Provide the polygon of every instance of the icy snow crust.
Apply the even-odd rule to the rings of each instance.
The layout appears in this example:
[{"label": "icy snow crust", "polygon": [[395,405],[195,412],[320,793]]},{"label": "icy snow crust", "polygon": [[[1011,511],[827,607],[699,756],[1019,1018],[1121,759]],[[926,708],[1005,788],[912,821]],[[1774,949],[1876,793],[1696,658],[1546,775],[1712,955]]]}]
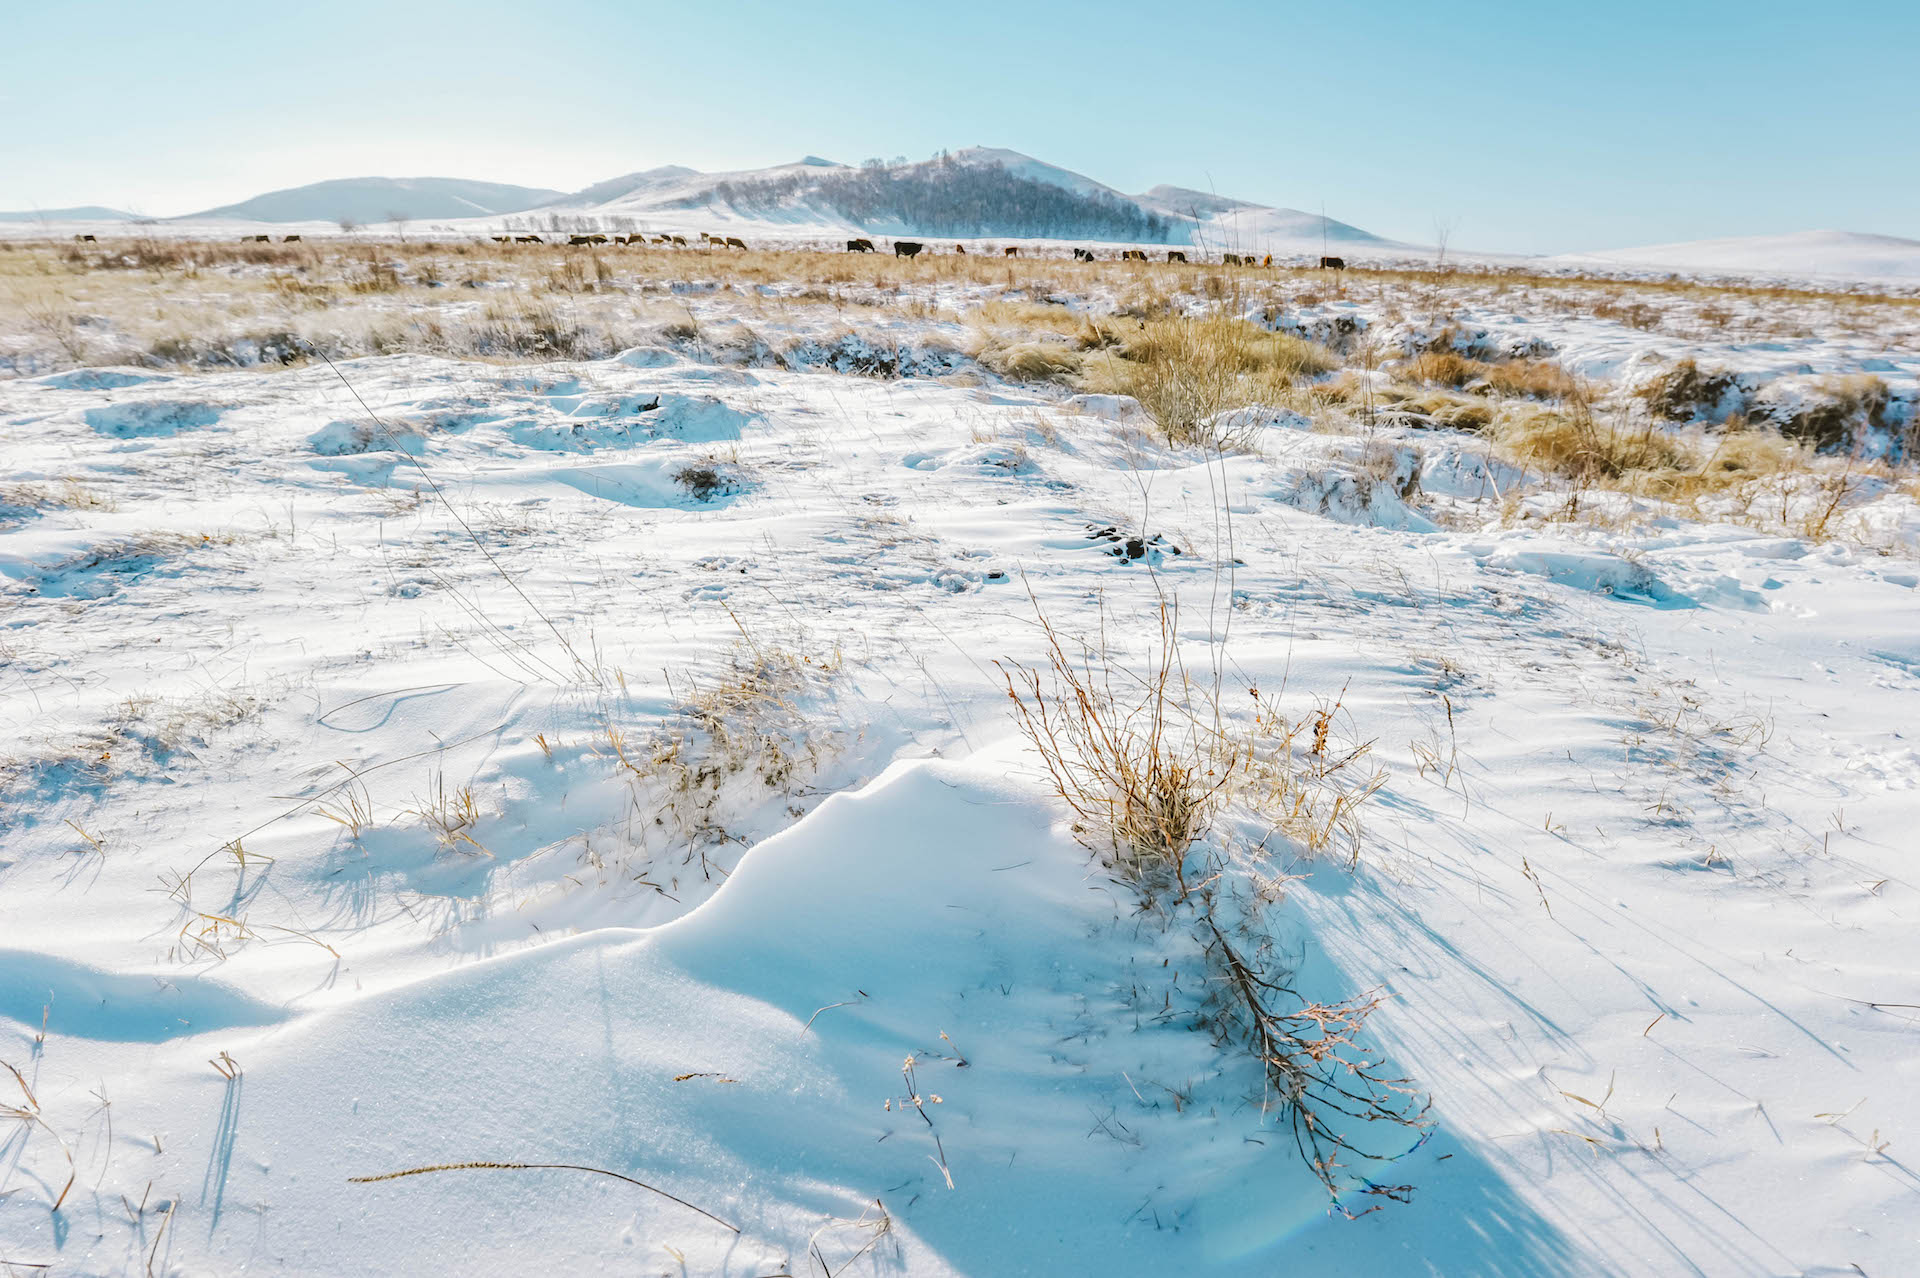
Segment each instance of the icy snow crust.
[{"label": "icy snow crust", "polygon": [[[41,1120],[0,1144],[0,1257],[86,1274],[159,1273],[842,1272],[936,1274],[1903,1273],[1920,1257],[1920,1189],[1904,1152],[1920,1119],[1916,1064],[1920,653],[1910,499],[1885,497],[1885,552],[1664,518],[1635,533],[1494,517],[1507,474],[1470,436],[1381,428],[1372,452],[1283,412],[1264,417],[1258,452],[1218,460],[1154,443],[1132,401],[810,366],[717,368],[703,350],[651,346],[598,362],[509,367],[402,356],[342,363],[378,427],[328,366],[193,375],[95,369],[0,383],[7,482],[97,497],[0,506],[0,1059],[20,1067]],[[1375,1174],[1415,1195],[1354,1222],[1331,1216],[1245,1066],[1191,1027],[1181,947],[1075,844],[1011,728],[995,659],[1040,660],[1029,593],[1057,624],[1144,658],[1160,592],[1174,594],[1195,670],[1230,616],[1228,712],[1261,697],[1299,714],[1346,688],[1343,727],[1389,768],[1357,868],[1269,846],[1263,870],[1301,874],[1276,914],[1309,996],[1390,991],[1368,1034],[1435,1099],[1433,1138]],[[728,782],[699,847],[648,822],[659,793],[623,769],[604,732],[684,733],[672,707],[751,645],[791,647],[839,670],[784,693],[812,729],[810,764],[777,794],[750,777]],[[740,1227],[729,1230],[632,1185],[570,1171],[456,1171],[363,1185],[346,1178],[464,1160],[578,1163],[636,1176]],[[1574,366],[1619,367],[1635,338],[1576,320],[1546,335]],[[464,785],[476,796],[472,845],[441,846],[419,813]],[[1130,561],[1088,530],[1112,524],[1180,548]],[[358,837],[342,826],[348,768],[373,817]],[[909,1054],[928,1110],[905,1105]],[[1812,349],[1752,357],[1818,364]]]}]

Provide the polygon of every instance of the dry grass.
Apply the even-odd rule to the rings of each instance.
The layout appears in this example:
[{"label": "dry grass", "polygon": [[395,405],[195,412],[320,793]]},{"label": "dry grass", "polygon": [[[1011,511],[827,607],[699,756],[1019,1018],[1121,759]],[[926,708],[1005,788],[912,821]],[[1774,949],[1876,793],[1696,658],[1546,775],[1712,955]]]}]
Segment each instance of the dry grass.
[{"label": "dry grass", "polygon": [[1481,375],[1490,390],[1502,396],[1548,400],[1573,398],[1580,393],[1580,387],[1573,375],[1560,365],[1549,360],[1533,359],[1515,359],[1496,363],[1487,367]]},{"label": "dry grass", "polygon": [[1637,385],[1632,392],[1654,416],[1670,421],[1689,422],[1706,417],[1717,419],[1722,404],[1741,393],[1740,381],[1733,373],[1722,370],[1701,370],[1693,359],[1678,360],[1671,368]]},{"label": "dry grass", "polygon": [[1130,395],[1138,401],[1171,443],[1226,447],[1245,442],[1222,434],[1215,418],[1229,410],[1261,402],[1282,402],[1300,378],[1320,375],[1336,366],[1338,360],[1324,348],[1290,335],[1271,332],[1220,310],[1207,314],[1146,321],[1117,348],[1088,359],[1080,382],[1085,389]]},{"label": "dry grass", "polygon": [[666,728],[639,742],[610,719],[602,726],[601,750],[626,775],[646,828],[661,831],[680,848],[684,865],[698,857],[704,877],[716,873],[707,856],[712,847],[739,841],[726,824],[738,809],[749,808],[771,796],[795,797],[817,777],[837,738],[802,703],[829,688],[841,668],[840,654],[811,655],[748,639],[734,651],[726,668],[712,677],[690,682],[679,695],[677,712]]},{"label": "dry grass", "polygon": [[1458,389],[1485,378],[1489,371],[1489,366],[1481,361],[1464,357],[1452,351],[1426,351],[1407,361],[1403,371],[1408,379],[1419,383]]},{"label": "dry grass", "polygon": [[[1279,821],[1324,848],[1343,829],[1359,836],[1353,813],[1379,786],[1379,779],[1352,788],[1333,780],[1367,753],[1363,745],[1328,763],[1330,730],[1340,703],[1321,707],[1305,724],[1318,765],[1302,770],[1293,756],[1297,727],[1269,719],[1261,747],[1249,747],[1218,727],[1217,699],[1192,688],[1175,654],[1177,631],[1172,607],[1162,602],[1158,654],[1142,675],[1127,675],[1102,645],[1072,653],[1044,615],[1039,617],[1048,655],[1045,669],[1001,665],[1016,720],[1043,762],[1055,794],[1074,816],[1076,834],[1136,893],[1141,907],[1191,929],[1202,977],[1198,1019],[1223,1053],[1253,1066],[1257,1081],[1249,1099],[1286,1120],[1300,1158],[1324,1185],[1337,1211],[1359,1215],[1340,1200],[1348,1190],[1404,1201],[1410,1187],[1378,1184],[1357,1170],[1360,1164],[1388,1162],[1398,1151],[1365,1149],[1353,1139],[1362,1130],[1377,1138],[1377,1126],[1424,1128],[1426,1105],[1360,1041],[1360,1032],[1381,999],[1377,992],[1329,1004],[1299,994],[1288,961],[1274,944],[1265,913],[1285,897],[1267,880],[1250,875],[1203,841],[1243,775],[1253,776],[1255,801],[1280,796],[1291,808]],[[1307,790],[1335,795],[1328,804],[1303,796]]]},{"label": "dry grass", "polygon": [[1346,718],[1343,696],[1319,704],[1302,718],[1287,716],[1276,706],[1261,703],[1256,691],[1252,728],[1243,736],[1235,756],[1241,760],[1236,799],[1303,849],[1313,853],[1327,852],[1344,839],[1350,865],[1357,866],[1361,850],[1361,809],[1385,786],[1387,775],[1370,762],[1373,742],[1334,738]]},{"label": "dry grass", "polygon": [[1116,666],[1103,649],[1084,648],[1076,657],[1043,614],[1040,618],[1049,663],[1046,670],[1001,665],[1018,723],[1045,763],[1054,791],[1075,815],[1075,834],[1122,878],[1137,885],[1150,902],[1170,893],[1177,904],[1189,895],[1188,852],[1207,831],[1239,766],[1238,754],[1192,715],[1183,671],[1177,671],[1174,610],[1163,604],[1160,610],[1160,643],[1156,663],[1138,681],[1122,677],[1121,691],[1115,692]]},{"label": "dry grass", "polygon": [[1690,454],[1677,438],[1650,420],[1634,425],[1615,415],[1599,416],[1582,400],[1562,408],[1514,405],[1496,414],[1490,433],[1503,453],[1516,463],[1572,482],[1577,487],[1613,484],[1635,474],[1680,472],[1689,469]]}]

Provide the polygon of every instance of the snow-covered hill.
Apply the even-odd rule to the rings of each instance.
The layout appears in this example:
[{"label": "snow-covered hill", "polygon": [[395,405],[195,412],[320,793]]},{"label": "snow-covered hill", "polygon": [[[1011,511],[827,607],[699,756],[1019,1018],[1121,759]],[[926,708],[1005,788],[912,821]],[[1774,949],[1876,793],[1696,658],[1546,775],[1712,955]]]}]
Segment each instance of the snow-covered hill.
[{"label": "snow-covered hill", "polygon": [[1410,248],[1341,222],[1292,209],[1274,208],[1162,184],[1139,196],[1126,194],[1081,174],[1007,148],[970,147],[919,164],[857,167],[815,158],[761,169],[706,174],[674,165],[610,180],[558,200],[538,212],[552,217],[619,218],[661,229],[727,228],[749,234],[834,236],[867,233],[903,236],[1070,239],[1214,246],[1282,253],[1316,252],[1324,240],[1349,251],[1362,247],[1384,252]]},{"label": "snow-covered hill", "polygon": [[66,208],[0,212],[0,222],[89,222],[132,221],[135,215],[124,211],[97,205],[89,205]]},{"label": "snow-covered hill", "polygon": [[263,194],[241,202],[188,215],[187,220],[226,218],[266,222],[335,222],[346,219],[365,224],[391,221],[398,214],[405,220],[456,219],[516,212],[562,197],[559,191],[461,179],[368,177],[325,181]]},{"label": "snow-covered hill", "polygon": [[1815,230],[1788,234],[1710,239],[1565,255],[1549,260],[1557,264],[1662,267],[1673,270],[1840,277],[1859,279],[1920,279],[1920,240],[1840,230]]}]

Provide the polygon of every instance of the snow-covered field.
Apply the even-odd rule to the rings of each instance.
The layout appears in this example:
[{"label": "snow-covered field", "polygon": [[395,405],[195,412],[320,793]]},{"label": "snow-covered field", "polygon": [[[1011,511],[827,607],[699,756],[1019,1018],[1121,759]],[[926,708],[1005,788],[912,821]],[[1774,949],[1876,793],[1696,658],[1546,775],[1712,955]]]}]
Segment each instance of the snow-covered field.
[{"label": "snow-covered field", "polygon": [[[1589,495],[1607,517],[1568,517],[1563,494],[1469,433],[1392,423],[1349,434],[1284,407],[1247,409],[1251,447],[1222,454],[1164,444],[1129,399],[999,379],[966,356],[967,282],[929,280],[847,307],[771,286],[676,289],[695,334],[646,330],[607,358],[501,363],[412,352],[247,369],[64,366],[0,383],[0,1063],[0,1263],[57,1273],[1232,1274],[1903,1274],[1920,1262],[1920,931],[1911,831],[1920,820],[1920,510],[1898,472],[1873,472],[1817,537],[1800,516]],[[1208,837],[1302,999],[1385,995],[1361,1036],[1430,1106],[1431,1127],[1370,1132],[1389,1160],[1341,1168],[1333,1210],[1254,1064],[1211,1031],[1222,994],[1177,912],[1148,908],[1077,839],[1010,707],[1006,674],[1048,659],[1039,619],[1106,652],[1122,694],[1152,667],[1169,600],[1184,666],[1235,734],[1258,720],[1327,725],[1325,745],[1289,758],[1309,775],[1368,743],[1383,785],[1322,852],[1251,800],[1224,809]],[[1370,331],[1387,356],[1426,347],[1443,321],[1467,351],[1545,353],[1586,378],[1620,385],[1683,356],[1738,373],[1755,399],[1821,376],[1872,374],[1891,394],[1886,431],[1909,427],[1920,368],[1909,312],[1870,327],[1836,303],[1673,295],[1649,321],[1499,286],[1447,297],[1356,282],[1248,302],[1260,323],[1325,339]],[[1097,279],[1062,304],[1112,316],[1127,299]],[[563,1166],[451,1170],[365,1183],[349,1179],[468,1161]]]}]

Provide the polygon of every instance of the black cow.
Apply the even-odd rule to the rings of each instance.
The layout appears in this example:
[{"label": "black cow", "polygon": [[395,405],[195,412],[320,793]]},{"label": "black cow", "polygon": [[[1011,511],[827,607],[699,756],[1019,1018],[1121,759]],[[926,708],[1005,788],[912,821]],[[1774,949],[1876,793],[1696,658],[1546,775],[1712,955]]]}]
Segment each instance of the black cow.
[{"label": "black cow", "polygon": [[872,241],[864,238],[847,240],[846,245],[848,252],[871,253],[876,251]]},{"label": "black cow", "polygon": [[1344,270],[1346,266],[1343,258],[1332,256],[1322,256],[1319,260],[1319,265],[1321,269]]},{"label": "black cow", "polygon": [[896,241],[893,246],[896,257],[912,258],[918,255],[924,247],[922,243],[905,241]]},{"label": "black cow", "polygon": [[966,255],[966,250],[963,244],[955,243],[955,253],[958,255]]},{"label": "black cow", "polygon": [[1019,249],[1014,246],[1008,246],[1003,251],[1003,256],[1008,257],[1019,257]]},{"label": "black cow", "polygon": [[540,244],[544,242],[540,236],[528,234],[530,235],[519,235],[514,237],[514,243],[533,244]]},{"label": "black cow", "polygon": [[297,234],[289,235],[283,237],[283,243],[291,243],[302,242],[302,236]]},{"label": "black cow", "polygon": [[1180,251],[1169,251],[1167,255],[1167,261],[1170,263],[1178,262],[1183,263],[1187,262],[1186,254]]}]

